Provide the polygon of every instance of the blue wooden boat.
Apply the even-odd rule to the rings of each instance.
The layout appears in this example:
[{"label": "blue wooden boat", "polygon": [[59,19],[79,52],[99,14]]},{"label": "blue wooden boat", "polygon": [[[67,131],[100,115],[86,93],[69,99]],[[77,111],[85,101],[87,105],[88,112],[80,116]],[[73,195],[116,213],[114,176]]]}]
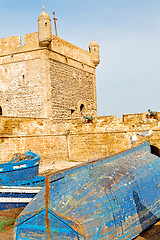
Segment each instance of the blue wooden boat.
[{"label": "blue wooden boat", "polygon": [[0,186],[0,211],[8,209],[12,209],[16,208],[25,207],[32,199],[42,188],[42,187],[24,186]]},{"label": "blue wooden boat", "polygon": [[16,156],[10,161],[6,163],[1,164],[0,167],[0,185],[6,185],[6,183],[9,185],[11,183],[19,181],[22,181],[34,178],[35,177],[38,175],[38,170],[40,161],[40,157],[39,155],[34,153],[30,150],[24,154],[16,154]]},{"label": "blue wooden boat", "polygon": [[17,217],[22,211],[24,208],[32,199],[42,188],[43,187],[24,186],[0,186],[0,233],[2,230],[3,232],[5,228],[11,225],[13,225]]},{"label": "blue wooden boat", "polygon": [[38,175],[38,171],[40,160],[40,156],[34,153],[29,150],[26,154],[16,154],[11,161],[7,162],[0,165],[0,231],[3,231],[3,229],[13,223],[16,219],[16,218],[23,209],[42,188],[45,182],[45,177],[40,177],[36,175]]},{"label": "blue wooden boat", "polygon": [[51,239],[58,240],[68,239],[77,240],[132,239],[160,218],[160,158],[151,153],[149,141],[140,146],[112,156],[92,161],[91,162],[58,172],[47,176],[45,186],[27,206],[17,219],[15,224],[13,240],[31,239],[34,240]]},{"label": "blue wooden boat", "polygon": [[7,210],[17,208],[24,208],[40,190],[44,187],[45,183],[45,176],[37,176],[35,177],[27,180],[21,181],[10,182],[9,185],[6,183],[2,186],[0,186],[0,211],[5,210]]}]

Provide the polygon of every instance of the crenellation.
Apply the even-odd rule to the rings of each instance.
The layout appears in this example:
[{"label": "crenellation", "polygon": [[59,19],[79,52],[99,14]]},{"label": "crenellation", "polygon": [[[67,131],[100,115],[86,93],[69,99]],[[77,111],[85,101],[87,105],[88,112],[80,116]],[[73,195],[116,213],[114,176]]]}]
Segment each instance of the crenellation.
[{"label": "crenellation", "polygon": [[21,37],[19,36],[14,36],[6,38],[4,38],[0,39],[0,56],[7,56],[9,55],[12,59],[13,55],[14,54],[21,53],[25,52],[24,53],[31,50],[33,51],[35,48],[35,50],[40,49],[38,41],[38,34],[36,31],[35,33],[31,33],[27,34],[24,35],[24,46],[22,46]]},{"label": "crenellation", "polygon": [[0,39],[0,55],[2,54],[6,54],[11,52],[16,51],[22,46],[21,43],[21,37],[19,36],[15,36],[11,37],[5,38]]},{"label": "crenellation", "polygon": [[159,116],[160,116],[158,112],[157,113],[155,116],[151,117],[150,116],[148,112],[144,113],[130,114],[124,114],[123,116],[123,120],[124,124],[138,124],[136,123],[140,124],[156,122],[159,120]]},{"label": "crenellation", "polygon": [[39,48],[38,36],[38,32],[36,32],[34,33],[25,34],[24,37],[24,49],[28,50],[31,49],[31,50],[35,49],[39,49],[40,47]]}]

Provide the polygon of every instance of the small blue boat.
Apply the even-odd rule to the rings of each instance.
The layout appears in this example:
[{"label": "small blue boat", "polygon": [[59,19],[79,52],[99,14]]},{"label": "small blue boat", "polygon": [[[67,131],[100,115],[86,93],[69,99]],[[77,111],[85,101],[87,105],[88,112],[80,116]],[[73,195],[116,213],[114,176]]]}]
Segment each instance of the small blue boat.
[{"label": "small blue boat", "polygon": [[17,219],[15,224],[13,240],[41,240],[46,239],[63,240],[90,240],[119,239],[132,239],[160,218],[160,158],[151,153],[149,141],[137,147],[129,150],[112,156],[99,159],[62,171],[47,176],[45,186],[27,206]]},{"label": "small blue boat", "polygon": [[0,233],[2,230],[3,232],[5,228],[11,226],[9,225],[13,225],[17,217],[22,211],[24,208],[33,198],[42,188],[43,187],[24,186],[23,187],[19,186],[0,186]]},{"label": "small blue boat", "polygon": [[19,214],[23,209],[32,199],[37,193],[41,190],[45,183],[45,177],[38,176],[38,171],[40,160],[40,156],[34,153],[29,150],[29,151],[24,154],[16,154],[14,158],[10,161],[6,163],[0,164],[0,231],[3,231],[6,226],[13,224]]},{"label": "small blue boat", "polygon": [[42,188],[42,187],[25,186],[19,187],[21,186],[0,186],[0,211],[4,210],[8,209],[6,210],[17,208],[21,208],[26,206],[32,199]]},{"label": "small blue boat", "polygon": [[25,180],[31,179],[37,176],[38,174],[38,170],[40,161],[40,157],[39,155],[34,153],[30,150],[24,154],[16,154],[16,156],[10,161],[6,163],[1,164],[0,167],[0,185],[8,185],[11,183],[19,181],[23,182]]}]

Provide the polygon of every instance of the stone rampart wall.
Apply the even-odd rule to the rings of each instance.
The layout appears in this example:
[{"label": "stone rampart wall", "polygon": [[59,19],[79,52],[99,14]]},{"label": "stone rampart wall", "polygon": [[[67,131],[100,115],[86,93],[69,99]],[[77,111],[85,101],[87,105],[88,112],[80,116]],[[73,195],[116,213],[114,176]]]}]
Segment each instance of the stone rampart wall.
[{"label": "stone rampart wall", "polygon": [[130,138],[134,132],[138,133],[152,129],[153,133],[150,137],[144,138],[138,135],[137,134],[138,140],[135,146],[147,140],[149,140],[151,144],[160,149],[160,119],[157,113],[157,118],[149,118],[146,113],[139,115],[139,119],[137,121],[137,115],[124,115],[122,119],[118,119],[114,116],[106,116],[94,118],[92,122],[86,122],[86,120],[82,118],[61,120],[50,121],[49,119],[23,118],[0,117],[0,162],[5,162],[11,159],[11,156],[15,153],[20,152],[24,153],[30,149],[35,152],[41,155],[41,162],[43,165],[57,161],[65,160],[70,161],[85,161],[104,156],[120,152],[132,147]]}]

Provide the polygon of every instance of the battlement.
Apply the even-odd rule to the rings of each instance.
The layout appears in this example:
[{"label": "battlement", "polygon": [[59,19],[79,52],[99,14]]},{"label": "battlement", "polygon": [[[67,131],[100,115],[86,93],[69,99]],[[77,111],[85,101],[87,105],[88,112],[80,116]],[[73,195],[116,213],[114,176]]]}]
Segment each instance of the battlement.
[{"label": "battlement", "polygon": [[35,33],[31,33],[27,34],[24,35],[24,46],[22,46],[22,41],[20,36],[14,36],[6,38],[1,38],[0,41],[0,55],[7,55],[13,53],[15,53],[26,50],[27,49],[35,48],[39,47],[38,42],[38,34],[36,31]]},{"label": "battlement", "polygon": [[146,113],[141,113],[127,114],[123,114],[123,118],[122,119],[123,123],[128,125],[131,124],[136,124],[151,123],[160,121],[160,112],[156,112],[156,115],[154,116],[150,116],[148,112],[144,112]]},{"label": "battlement", "polygon": [[[101,132],[111,131],[115,132],[118,127],[119,130],[126,131],[130,131],[130,127],[133,127],[133,123],[135,127],[142,127],[146,126],[147,128],[152,127],[159,127],[160,116],[160,112],[157,112],[155,118],[150,118],[147,113],[125,114],[124,113],[123,118],[116,118],[116,115],[100,116],[95,117],[90,121],[88,122],[84,117],[78,118],[59,119],[55,119],[51,120],[47,118],[20,117],[4,116],[0,116],[0,131],[1,129],[1,123],[3,126],[5,122],[6,125],[6,121],[11,123],[9,124],[13,130],[14,126],[13,123],[15,124],[19,123],[23,124],[24,122],[28,124],[29,127],[30,123],[32,126],[32,122],[36,123],[40,123],[41,129],[43,125],[43,133],[51,134],[55,133],[66,132],[68,128],[69,129],[73,131],[76,129],[76,131],[83,132],[84,132],[86,128],[87,133],[89,128],[90,129],[89,133],[91,130],[96,131],[101,128]],[[34,127],[33,129],[30,129],[30,131],[35,131]],[[50,130],[46,132],[46,127]],[[4,135],[4,133],[0,132],[0,135]],[[54,126],[53,128],[50,126]]]},{"label": "battlement", "polygon": [[14,51],[14,49],[16,49],[20,47],[21,47],[21,37],[19,36],[15,36],[11,37],[5,38],[0,39],[0,53],[7,52]]},{"label": "battlement", "polygon": [[[52,52],[53,52],[53,59],[55,57],[54,53],[56,53],[60,56],[64,56],[65,58],[65,62],[66,64],[69,60],[75,60],[78,62],[94,67],[94,66],[90,52],[89,52],[78,47],[60,38],[53,35],[52,36],[52,40],[50,45],[48,49]],[[20,36],[14,36],[0,39],[0,56],[9,55],[22,52],[35,50],[36,49],[44,49],[44,47],[40,47],[39,44],[38,36],[38,32],[34,32],[36,33],[32,33],[26,34],[24,36],[24,45],[22,45],[22,41]],[[51,53],[51,57],[52,59],[52,55]]]}]

